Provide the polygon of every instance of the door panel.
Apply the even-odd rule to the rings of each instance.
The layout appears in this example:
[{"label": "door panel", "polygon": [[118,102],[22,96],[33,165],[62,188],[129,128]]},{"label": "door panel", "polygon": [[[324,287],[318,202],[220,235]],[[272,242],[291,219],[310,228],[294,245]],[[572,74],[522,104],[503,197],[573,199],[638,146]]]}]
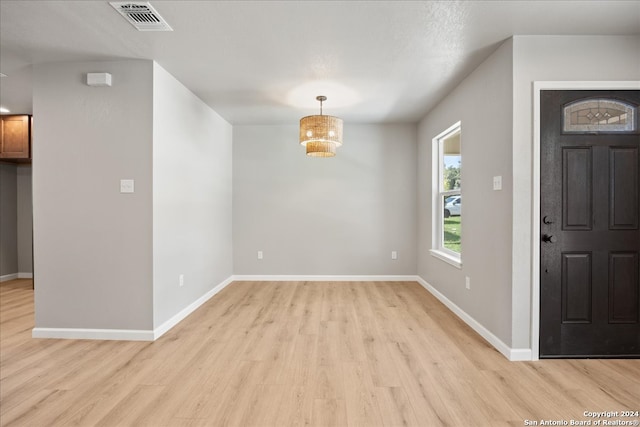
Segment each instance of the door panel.
[{"label": "door panel", "polygon": [[591,253],[586,253],[578,254],[573,253],[569,254],[562,254],[562,300],[563,304],[562,323],[590,323],[592,310],[591,303]]},{"label": "door panel", "polygon": [[591,196],[593,192],[593,186],[591,174],[592,168],[592,151],[590,147],[580,147],[576,148],[563,148],[563,230],[591,230],[592,209]]},{"label": "door panel", "polygon": [[609,308],[609,323],[636,323],[639,319],[639,309],[640,305],[638,301],[638,253],[615,253],[610,255]]},{"label": "door panel", "polygon": [[637,187],[638,181],[638,148],[632,147],[615,147],[610,150],[611,195],[610,200],[610,229],[638,229],[638,191]]},{"label": "door panel", "polygon": [[[598,112],[604,117],[609,115],[607,100],[619,100],[633,107],[640,105],[640,91],[542,91],[541,96],[541,223],[540,282],[540,357],[640,357],[640,269],[638,257],[640,250],[640,231],[638,225],[640,216],[639,195],[640,136],[636,130],[620,133],[596,131],[598,126],[569,127],[563,120],[571,119],[563,107],[594,108],[593,113],[581,111],[575,114],[587,120]],[[626,116],[611,110],[610,115],[618,114],[616,123],[637,121],[637,117],[629,117],[627,108]]]}]

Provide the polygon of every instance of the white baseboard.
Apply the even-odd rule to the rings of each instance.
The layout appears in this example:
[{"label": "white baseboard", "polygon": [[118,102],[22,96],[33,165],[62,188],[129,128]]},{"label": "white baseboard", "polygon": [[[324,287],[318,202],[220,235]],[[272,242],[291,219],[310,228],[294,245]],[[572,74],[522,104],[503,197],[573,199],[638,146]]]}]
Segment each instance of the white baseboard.
[{"label": "white baseboard", "polygon": [[33,277],[33,273],[29,272],[19,272],[18,275],[18,279],[32,279]]},{"label": "white baseboard", "polygon": [[512,349],[486,328],[463,310],[418,275],[417,281],[428,291],[432,294],[461,319],[509,360],[514,361],[532,360],[532,356],[531,349]]},{"label": "white baseboard", "polygon": [[78,339],[103,340],[142,341],[154,341],[180,322],[212,297],[223,289],[233,281],[233,276],[231,276],[219,284],[158,327],[153,330],[100,329],[68,328],[33,328],[32,333],[32,338]]},{"label": "white baseboard", "polygon": [[103,340],[145,341],[154,341],[154,334],[152,330],[135,330],[113,329],[95,329],[73,328],[36,328],[32,329],[32,338],[76,339]]},{"label": "white baseboard", "polygon": [[524,348],[522,349],[511,349],[509,359],[511,361],[530,361],[534,360],[532,357],[532,351],[533,350]]},{"label": "white baseboard", "polygon": [[[411,275],[376,275],[372,276],[350,275],[341,276],[333,275],[232,275],[219,284],[158,327],[153,330],[84,329],[66,328],[33,328],[32,333],[32,338],[85,339],[108,340],[153,341],[159,338],[227,286],[234,281],[415,281],[419,283],[475,331],[511,361],[533,360],[531,349],[512,349],[472,317],[419,276]],[[18,274],[0,276],[0,282],[17,278]]]},{"label": "white baseboard", "polygon": [[231,277],[236,281],[418,281],[419,277],[415,275],[235,275]]},{"label": "white baseboard", "polygon": [[233,282],[235,276],[230,276],[205,294],[189,305],[158,327],[153,330],[153,340],[156,340],[180,322],[228,285]]},{"label": "white baseboard", "polygon": [[0,276],[0,283],[11,280],[17,279],[18,277],[18,273],[12,273],[14,274],[9,274]]}]

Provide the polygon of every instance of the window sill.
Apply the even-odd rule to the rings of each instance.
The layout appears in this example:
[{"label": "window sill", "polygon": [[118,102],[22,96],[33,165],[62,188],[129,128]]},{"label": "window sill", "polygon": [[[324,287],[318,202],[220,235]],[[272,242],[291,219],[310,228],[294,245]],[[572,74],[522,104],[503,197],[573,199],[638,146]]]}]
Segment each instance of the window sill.
[{"label": "window sill", "polygon": [[462,263],[460,258],[449,254],[439,250],[431,249],[430,251],[431,255],[459,269],[463,268],[462,267]]}]

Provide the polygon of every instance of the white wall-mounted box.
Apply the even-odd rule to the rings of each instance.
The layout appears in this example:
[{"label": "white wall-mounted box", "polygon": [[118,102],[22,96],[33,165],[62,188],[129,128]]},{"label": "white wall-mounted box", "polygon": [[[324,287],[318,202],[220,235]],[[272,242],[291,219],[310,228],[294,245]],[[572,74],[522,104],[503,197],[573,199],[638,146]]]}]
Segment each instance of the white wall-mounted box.
[{"label": "white wall-mounted box", "polygon": [[87,86],[112,86],[112,78],[111,74],[107,73],[87,73]]}]

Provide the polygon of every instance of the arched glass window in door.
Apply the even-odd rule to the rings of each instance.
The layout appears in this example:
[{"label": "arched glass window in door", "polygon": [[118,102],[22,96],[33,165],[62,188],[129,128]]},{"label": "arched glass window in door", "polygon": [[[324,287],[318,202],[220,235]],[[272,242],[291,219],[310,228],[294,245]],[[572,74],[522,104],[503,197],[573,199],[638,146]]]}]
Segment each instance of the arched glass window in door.
[{"label": "arched glass window in door", "polygon": [[633,105],[614,99],[594,98],[578,101],[568,104],[563,109],[563,131],[566,133],[586,133],[601,132],[606,133],[629,132],[633,132],[637,130],[637,107]]}]

